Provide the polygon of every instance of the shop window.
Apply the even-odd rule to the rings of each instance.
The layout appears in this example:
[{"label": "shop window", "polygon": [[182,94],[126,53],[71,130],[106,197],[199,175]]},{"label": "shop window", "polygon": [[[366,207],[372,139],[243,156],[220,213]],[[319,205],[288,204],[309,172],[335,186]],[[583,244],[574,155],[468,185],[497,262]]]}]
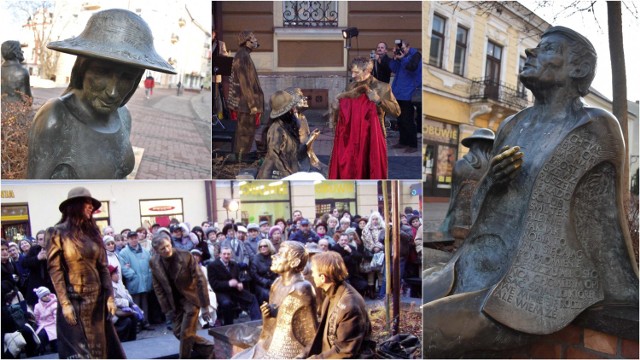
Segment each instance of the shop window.
[{"label": "shop window", "polygon": [[[239,214],[240,220],[246,224],[251,223],[258,223],[263,220],[267,220],[272,226],[275,219],[281,218],[288,219],[291,217],[290,192],[290,182],[286,181],[254,181],[250,182],[241,182],[237,183],[239,197],[241,205]],[[236,214],[228,214],[232,217]]]}]

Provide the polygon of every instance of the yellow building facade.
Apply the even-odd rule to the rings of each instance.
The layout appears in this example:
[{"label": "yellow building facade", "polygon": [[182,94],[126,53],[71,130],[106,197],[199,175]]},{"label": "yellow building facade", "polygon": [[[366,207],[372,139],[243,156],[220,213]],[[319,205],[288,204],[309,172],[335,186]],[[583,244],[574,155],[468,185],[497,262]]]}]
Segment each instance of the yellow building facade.
[{"label": "yellow building facade", "polygon": [[489,128],[495,131],[504,119],[532,104],[533,96],[518,82],[518,73],[524,63],[525,49],[535,47],[541,35],[550,25],[523,6],[515,2],[423,2],[423,113],[423,176],[425,197],[449,198],[454,163],[468,151],[459,142],[479,128]]}]

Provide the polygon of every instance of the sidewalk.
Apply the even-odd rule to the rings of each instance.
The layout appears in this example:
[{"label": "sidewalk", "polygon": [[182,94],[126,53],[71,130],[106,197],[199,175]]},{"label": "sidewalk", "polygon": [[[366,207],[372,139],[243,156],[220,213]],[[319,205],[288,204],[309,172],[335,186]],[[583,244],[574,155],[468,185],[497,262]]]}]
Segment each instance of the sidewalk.
[{"label": "sidewalk", "polygon": [[[210,116],[212,105],[211,93],[206,91],[199,93],[185,91],[179,98],[174,89],[155,89],[151,99],[145,99],[144,89],[139,88],[127,104],[132,116],[131,142],[134,148],[137,168],[132,174],[135,179],[211,179],[211,123]],[[32,90],[34,97],[34,114],[47,100],[60,96],[65,88],[34,88]]]}]

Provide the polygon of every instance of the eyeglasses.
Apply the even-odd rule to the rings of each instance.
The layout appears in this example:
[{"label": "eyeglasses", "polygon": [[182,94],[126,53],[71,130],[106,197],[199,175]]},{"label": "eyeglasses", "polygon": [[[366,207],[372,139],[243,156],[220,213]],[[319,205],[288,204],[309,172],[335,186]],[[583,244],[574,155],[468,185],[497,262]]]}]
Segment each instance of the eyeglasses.
[{"label": "eyeglasses", "polygon": [[268,248],[268,245],[259,245],[259,248]]}]

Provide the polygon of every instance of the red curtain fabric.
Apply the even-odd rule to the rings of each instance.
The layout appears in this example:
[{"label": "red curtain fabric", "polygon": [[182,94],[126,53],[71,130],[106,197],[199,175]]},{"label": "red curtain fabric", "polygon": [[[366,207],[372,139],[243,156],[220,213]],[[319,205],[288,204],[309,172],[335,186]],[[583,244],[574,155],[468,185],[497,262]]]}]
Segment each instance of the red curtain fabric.
[{"label": "red curtain fabric", "polygon": [[386,179],[388,170],[386,142],[377,113],[376,105],[365,96],[367,95],[363,94],[356,98],[344,98],[339,101],[339,116],[336,126],[333,147],[329,169],[329,179]]}]

